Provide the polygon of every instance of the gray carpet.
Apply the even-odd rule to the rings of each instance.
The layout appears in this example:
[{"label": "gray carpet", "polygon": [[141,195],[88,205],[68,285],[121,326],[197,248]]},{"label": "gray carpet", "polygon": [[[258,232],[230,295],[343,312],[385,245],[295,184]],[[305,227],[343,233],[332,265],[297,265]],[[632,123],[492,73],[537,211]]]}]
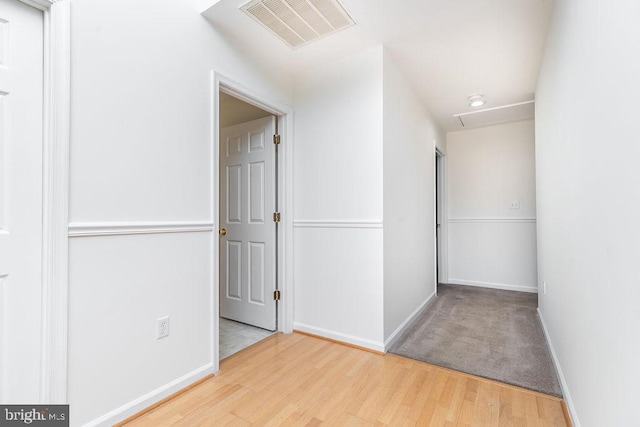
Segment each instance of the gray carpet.
[{"label": "gray carpet", "polygon": [[438,285],[438,296],[419,316],[393,346],[390,352],[396,354],[475,375],[496,380],[551,395],[561,397],[561,391],[536,310],[537,294],[453,285]]}]

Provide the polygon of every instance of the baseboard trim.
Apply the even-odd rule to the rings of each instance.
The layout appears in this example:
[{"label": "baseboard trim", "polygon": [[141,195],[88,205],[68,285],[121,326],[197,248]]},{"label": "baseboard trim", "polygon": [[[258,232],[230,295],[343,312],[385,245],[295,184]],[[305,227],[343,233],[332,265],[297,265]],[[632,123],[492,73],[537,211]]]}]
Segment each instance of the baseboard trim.
[{"label": "baseboard trim", "polygon": [[472,281],[463,279],[449,278],[448,284],[461,285],[466,286],[481,287],[495,289],[533,293],[538,293],[538,288],[533,286],[526,286],[505,284],[489,282]]},{"label": "baseboard trim", "polygon": [[580,427],[580,423],[569,391],[568,385],[565,378],[556,352],[552,342],[545,322],[542,314],[538,306],[537,311],[543,330],[548,347],[550,351],[555,368],[559,378],[563,394],[563,398],[566,405],[565,410],[565,418],[575,427]]},{"label": "baseboard trim", "polygon": [[128,423],[140,417],[162,405],[167,402],[192,389],[212,378],[214,378],[214,374],[210,374],[185,387],[144,409],[138,412],[122,421],[115,424],[114,427],[123,427]]},{"label": "baseboard trim", "polygon": [[384,349],[385,353],[394,345],[397,340],[429,304],[431,302],[435,299],[437,293],[433,292],[425,301],[421,303],[419,307],[411,313],[405,321],[401,323],[398,327],[389,337],[384,344]]},{"label": "baseboard trim", "polygon": [[383,343],[333,331],[296,322],[295,321],[293,327],[295,332],[299,332],[308,335],[315,336],[339,343],[346,344],[366,350],[370,350],[384,355],[384,345]]},{"label": "baseboard trim", "polygon": [[175,380],[157,389],[98,418],[85,424],[84,427],[112,426],[117,424],[121,425],[127,420],[132,419],[156,407],[165,401],[187,390],[192,386],[205,380],[213,375],[213,364],[210,363]]}]

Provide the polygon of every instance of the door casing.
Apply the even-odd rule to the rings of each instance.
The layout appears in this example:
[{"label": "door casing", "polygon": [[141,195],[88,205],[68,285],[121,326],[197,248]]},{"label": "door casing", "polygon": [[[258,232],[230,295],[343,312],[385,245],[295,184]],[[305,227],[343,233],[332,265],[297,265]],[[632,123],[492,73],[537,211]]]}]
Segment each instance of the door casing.
[{"label": "door casing", "polygon": [[446,166],[447,168],[446,155],[436,147],[435,147],[435,160],[437,164],[434,173],[438,175],[434,182],[437,187],[434,192],[436,215],[434,215],[434,229],[437,225],[437,218],[439,218],[440,226],[438,237],[436,240],[436,255],[437,271],[435,279],[436,283],[436,293],[438,283],[448,283],[448,218],[447,205]]},{"label": "door casing", "polygon": [[[277,234],[278,245],[277,250],[277,276],[278,288],[281,292],[281,299],[278,304],[277,316],[278,332],[289,333],[293,331],[293,265],[292,261],[293,247],[293,138],[293,112],[290,107],[262,96],[255,91],[215,70],[212,73],[212,110],[213,124],[212,128],[213,164],[211,181],[213,185],[212,208],[214,230],[218,230],[220,226],[219,209],[219,151],[220,147],[219,134],[219,95],[220,91],[267,111],[277,117],[278,132],[281,136],[278,158],[278,208],[282,215]],[[213,232],[213,264],[211,293],[212,301],[212,317],[211,321],[213,334],[211,357],[213,361],[213,372],[219,372],[219,270],[220,272],[218,234]]]}]

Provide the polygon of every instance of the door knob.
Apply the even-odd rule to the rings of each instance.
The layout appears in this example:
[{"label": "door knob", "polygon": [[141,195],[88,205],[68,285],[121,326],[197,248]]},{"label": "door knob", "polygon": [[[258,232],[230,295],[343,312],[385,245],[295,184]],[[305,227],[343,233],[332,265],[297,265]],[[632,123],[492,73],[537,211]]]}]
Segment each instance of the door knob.
[{"label": "door knob", "polygon": [[227,232],[226,228],[221,228],[219,231],[219,235],[224,236],[228,233]]}]

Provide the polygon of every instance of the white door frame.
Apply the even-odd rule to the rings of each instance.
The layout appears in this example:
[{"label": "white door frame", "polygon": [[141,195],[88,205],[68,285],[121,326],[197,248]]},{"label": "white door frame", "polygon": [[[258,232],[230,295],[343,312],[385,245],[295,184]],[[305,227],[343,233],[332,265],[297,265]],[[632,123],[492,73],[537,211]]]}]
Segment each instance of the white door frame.
[{"label": "white door frame", "polygon": [[[447,172],[447,159],[445,154],[436,147],[435,150],[435,159],[438,163],[438,167],[434,173],[438,173],[436,182],[438,187],[435,195],[438,199],[435,204],[437,210],[439,207],[440,227],[439,239],[437,239],[437,257],[438,267],[437,269],[439,277],[436,277],[436,289],[439,282],[448,283],[448,221],[447,198],[447,184],[446,180]],[[434,216],[434,221],[437,221],[436,216]]]},{"label": "white door frame", "polygon": [[19,0],[44,12],[44,83],[43,106],[43,224],[42,322],[40,384],[40,403],[67,403],[68,274],[69,162],[70,102],[70,0]]},{"label": "white door frame", "polygon": [[278,331],[288,333],[293,332],[293,288],[292,284],[293,274],[293,198],[293,112],[290,107],[264,97],[243,85],[214,70],[212,74],[212,115],[213,119],[212,134],[213,164],[211,181],[213,185],[212,210],[214,228],[212,286],[211,290],[213,306],[212,314],[213,342],[212,348],[213,372],[219,372],[219,237],[217,231],[220,227],[219,212],[219,92],[222,91],[277,116],[278,131],[281,136],[281,143],[279,147],[278,170],[278,207],[282,215],[278,233],[277,261],[278,265],[278,289],[282,291],[277,314]]}]

